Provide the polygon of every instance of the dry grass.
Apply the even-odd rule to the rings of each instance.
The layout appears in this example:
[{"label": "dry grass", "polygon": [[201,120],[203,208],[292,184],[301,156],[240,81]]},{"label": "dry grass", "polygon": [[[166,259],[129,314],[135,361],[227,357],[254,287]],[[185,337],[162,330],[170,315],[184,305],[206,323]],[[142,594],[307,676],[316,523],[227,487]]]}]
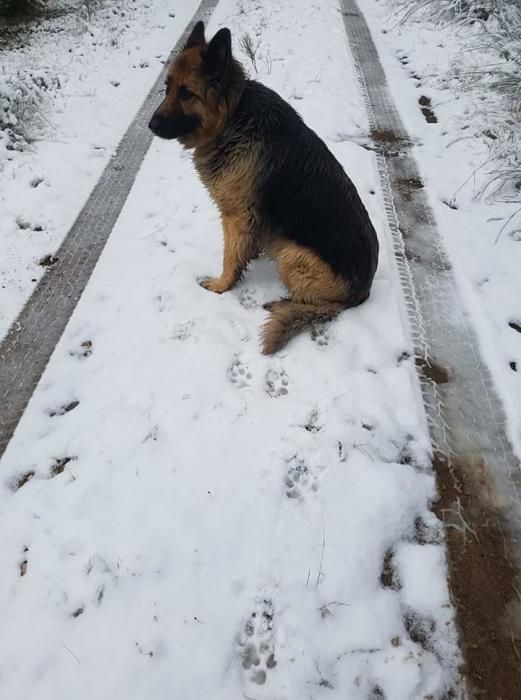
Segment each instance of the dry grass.
[{"label": "dry grass", "polygon": [[414,0],[401,5],[395,16],[395,25],[404,23],[416,16],[429,19],[439,28],[457,26],[462,52],[472,54],[490,56],[491,60],[485,65],[478,61],[473,69],[456,75],[461,82],[461,89],[478,95],[495,93],[498,99],[484,103],[480,121],[490,127],[486,131],[491,138],[489,143],[491,157],[483,165],[481,186],[477,195],[507,201],[520,201],[521,195],[521,0]]}]

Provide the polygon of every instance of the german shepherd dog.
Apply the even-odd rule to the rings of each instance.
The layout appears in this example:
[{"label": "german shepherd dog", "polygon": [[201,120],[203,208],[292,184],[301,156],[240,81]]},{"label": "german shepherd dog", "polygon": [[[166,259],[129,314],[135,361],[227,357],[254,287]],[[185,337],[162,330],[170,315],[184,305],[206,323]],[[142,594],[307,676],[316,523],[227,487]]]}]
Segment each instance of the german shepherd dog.
[{"label": "german shepherd dog", "polygon": [[376,233],[354,185],[325,144],[303,121],[293,108],[272,90],[255,81],[247,79],[240,63],[232,56],[230,31],[224,27],[207,43],[202,22],[198,22],[168,73],[165,98],[152,117],[149,127],[155,135],[165,139],[177,139],[186,149],[193,149],[193,160],[199,176],[220,210],[224,235],[223,271],[219,278],[205,278],[201,283],[206,289],[219,294],[229,290],[238,282],[251,260],[264,252],[276,260],[281,279],[289,292],[289,297],[264,305],[271,314],[262,331],[263,353],[270,354],[279,350],[297,333],[314,322],[330,320],[343,309],[359,305],[368,298],[378,259],[378,243]]}]

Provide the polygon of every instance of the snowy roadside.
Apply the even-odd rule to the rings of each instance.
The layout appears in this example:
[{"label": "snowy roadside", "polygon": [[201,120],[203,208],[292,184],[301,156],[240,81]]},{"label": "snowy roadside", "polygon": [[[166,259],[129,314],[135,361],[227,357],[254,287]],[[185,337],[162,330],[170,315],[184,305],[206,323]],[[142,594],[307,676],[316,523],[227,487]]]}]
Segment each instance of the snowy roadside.
[{"label": "snowy roadside", "polygon": [[373,155],[351,139],[352,134],[367,135],[368,128],[336,2],[303,8],[297,1],[281,6],[262,0],[246,12],[241,1],[223,0],[215,12],[210,30],[226,24],[235,32],[235,46],[245,30],[258,42],[258,77],[288,98],[331,147],[357,185],[379,232],[382,256],[371,301],[298,339],[274,359],[259,356],[257,333],[264,316],[260,305],[281,293],[272,264],[258,260],[237,289],[219,298],[198,287],[196,277],[219,270],[221,245],[218,218],[195,175],[189,157],[174,144],[154,143],[96,270],[2,461],[0,565],[5,573],[1,584],[0,689],[7,698],[59,699],[68,697],[183,698],[336,698],[406,700],[443,697],[456,683],[458,659],[439,523],[429,509],[436,491],[428,463],[429,442],[408,341],[401,322],[400,291],[387,239]]},{"label": "snowy roadside", "polygon": [[419,15],[413,15],[402,25],[396,22],[402,14],[390,3],[368,0],[364,5],[394,94],[399,96],[402,116],[416,144],[416,155],[437,221],[447,247],[461,293],[481,343],[481,348],[507,410],[510,436],[517,454],[521,455],[521,278],[521,215],[514,191],[493,193],[486,185],[501,166],[501,159],[493,148],[497,123],[483,121],[483,115],[496,109],[498,120],[510,118],[501,97],[492,90],[477,94],[466,87],[473,73],[494,61],[491,53],[468,52],[469,40],[461,27],[434,26]]},{"label": "snowy roadside", "polygon": [[0,337],[4,336],[44,272],[108,161],[120,139],[155,79],[174,42],[197,7],[197,0],[185,0],[175,3],[175,13],[169,0],[152,0],[144,4],[127,0],[114,14],[108,4],[84,21],[88,31],[78,32],[77,19],[65,17],[60,19],[60,33],[41,32],[32,37],[23,49],[3,50],[0,60],[0,80],[6,82],[11,91],[17,87],[17,73],[31,73],[51,87],[41,92],[54,96],[41,106],[43,129],[37,130],[37,140],[23,151],[7,150],[7,139],[0,139],[0,226],[2,233],[0,264]]}]

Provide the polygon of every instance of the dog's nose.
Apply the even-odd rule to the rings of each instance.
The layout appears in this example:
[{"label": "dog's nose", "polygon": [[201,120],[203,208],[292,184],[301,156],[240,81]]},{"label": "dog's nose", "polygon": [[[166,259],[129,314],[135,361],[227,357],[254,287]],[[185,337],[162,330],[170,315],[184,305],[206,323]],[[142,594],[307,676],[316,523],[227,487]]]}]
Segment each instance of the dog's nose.
[{"label": "dog's nose", "polygon": [[160,117],[156,114],[154,114],[151,119],[148,126],[151,131],[156,135],[158,135],[158,133],[160,126],[161,121]]}]

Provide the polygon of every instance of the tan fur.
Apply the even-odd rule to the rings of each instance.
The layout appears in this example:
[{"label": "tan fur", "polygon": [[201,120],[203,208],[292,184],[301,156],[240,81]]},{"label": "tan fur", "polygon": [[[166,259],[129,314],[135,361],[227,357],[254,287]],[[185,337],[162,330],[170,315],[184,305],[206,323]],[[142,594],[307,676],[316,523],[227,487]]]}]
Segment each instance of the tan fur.
[{"label": "tan fur", "polygon": [[270,311],[270,317],[262,329],[263,354],[271,354],[279,350],[295,335],[314,322],[324,322],[331,319],[348,305],[349,293],[349,284],[333,272],[329,265],[310,250],[291,242],[275,239],[269,244],[268,253],[276,259],[281,279],[290,292],[291,298],[265,305],[266,310]]},{"label": "tan fur", "polygon": [[203,147],[196,148],[194,155],[194,163],[200,177],[220,211],[223,217],[236,216],[252,208],[253,202],[254,177],[258,170],[257,164],[259,160],[259,156],[257,147],[252,147],[245,151],[241,158],[225,169],[221,170],[217,177],[207,168],[207,149]]},{"label": "tan fur", "polygon": [[316,304],[300,303],[288,299],[264,305],[270,312],[270,317],[263,327],[261,333],[263,354],[269,355],[281,349],[292,338],[300,332],[314,323],[321,323],[329,321],[345,308],[346,304],[337,302],[317,302]]},{"label": "tan fur", "polygon": [[276,239],[268,246],[268,253],[276,259],[281,279],[290,292],[293,301],[301,303],[315,304],[326,301],[331,302],[346,302],[349,294],[349,287],[345,280],[334,273],[329,265],[311,250],[282,239]]},{"label": "tan fur", "polygon": [[259,254],[261,244],[252,214],[253,175],[255,171],[256,150],[252,149],[239,161],[232,166],[222,171],[218,177],[212,177],[205,167],[205,155],[204,148],[197,149],[194,158],[195,165],[203,182],[220,211],[223,228],[224,245],[223,250],[223,270],[220,278],[210,278],[203,281],[203,286],[211,291],[222,293],[231,289],[240,278],[251,260]]},{"label": "tan fur", "polygon": [[[202,124],[195,132],[180,139],[184,146],[188,148],[200,147],[211,142],[223,128],[231,112],[235,107],[241,95],[231,92],[225,100],[220,100],[207,91],[202,73],[202,47],[197,45],[183,51],[171,66],[168,75],[169,83],[166,96],[157,111],[163,116],[174,115],[185,112],[188,106],[190,113],[196,113],[200,116]],[[184,103],[178,96],[178,89],[182,84],[195,95],[188,103]]]},{"label": "tan fur", "polygon": [[222,215],[224,241],[223,258],[223,270],[220,278],[206,278],[201,283],[206,289],[218,293],[222,293],[232,288],[240,278],[250,261],[258,253],[256,241],[251,232],[251,222],[248,213],[244,212],[229,216]]}]

